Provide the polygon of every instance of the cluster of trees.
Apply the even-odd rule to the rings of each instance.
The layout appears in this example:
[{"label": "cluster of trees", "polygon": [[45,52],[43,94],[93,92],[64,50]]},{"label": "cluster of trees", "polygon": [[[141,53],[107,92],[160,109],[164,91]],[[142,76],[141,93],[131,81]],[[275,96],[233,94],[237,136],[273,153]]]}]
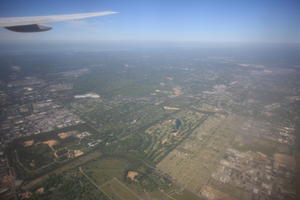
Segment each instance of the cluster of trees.
[{"label": "cluster of trees", "polygon": [[[61,199],[68,200],[108,200],[108,198],[87,181],[85,177],[77,173],[77,174],[54,175],[53,175],[41,186],[44,187],[44,193],[40,193],[34,192],[30,200],[48,199],[51,200]],[[35,190],[38,188],[36,186]]]}]

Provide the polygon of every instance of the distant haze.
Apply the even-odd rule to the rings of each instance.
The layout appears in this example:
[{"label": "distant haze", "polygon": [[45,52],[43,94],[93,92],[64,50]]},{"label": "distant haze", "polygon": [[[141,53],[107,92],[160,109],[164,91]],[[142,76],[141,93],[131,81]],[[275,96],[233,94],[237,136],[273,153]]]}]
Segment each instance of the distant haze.
[{"label": "distant haze", "polygon": [[110,10],[120,12],[119,14],[75,21],[59,23],[51,23],[53,30],[42,33],[31,33],[25,34],[10,32],[2,28],[0,31],[0,43],[13,41],[16,42],[33,41],[37,42],[46,41],[103,41],[189,41],[212,42],[244,42],[283,43],[300,43],[300,1],[296,0],[254,0],[250,1],[232,0],[225,1],[217,0],[192,0],[186,1],[166,0],[162,1],[156,0],[149,1],[133,0],[128,1],[120,0],[59,1],[59,0],[46,1],[30,0],[26,1],[8,0],[1,1],[0,13],[0,17],[37,16],[46,15],[67,14],[91,12]]}]

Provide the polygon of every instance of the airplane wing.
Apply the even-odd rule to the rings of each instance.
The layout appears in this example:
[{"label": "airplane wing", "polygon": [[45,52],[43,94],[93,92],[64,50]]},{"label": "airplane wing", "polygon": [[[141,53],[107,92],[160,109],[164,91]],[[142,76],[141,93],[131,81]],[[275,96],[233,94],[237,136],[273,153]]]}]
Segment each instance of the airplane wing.
[{"label": "airplane wing", "polygon": [[83,13],[79,14],[59,15],[44,16],[24,17],[16,17],[4,18],[0,18],[0,27],[3,27],[9,30],[17,32],[36,32],[47,31],[53,28],[50,27],[42,24],[45,24],[43,23],[55,22],[72,20],[100,16],[108,15],[117,13],[118,12],[109,11],[105,11],[103,12]]}]

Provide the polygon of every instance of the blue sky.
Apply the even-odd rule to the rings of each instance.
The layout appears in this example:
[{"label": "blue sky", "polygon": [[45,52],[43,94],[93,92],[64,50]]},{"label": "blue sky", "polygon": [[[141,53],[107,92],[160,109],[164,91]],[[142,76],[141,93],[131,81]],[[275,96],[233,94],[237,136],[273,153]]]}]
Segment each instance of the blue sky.
[{"label": "blue sky", "polygon": [[300,0],[294,0],[178,0],[66,0],[0,0],[0,17],[31,16],[65,14],[104,11],[108,10],[121,12],[119,14],[82,20],[68,22],[52,23],[53,30],[42,33],[29,33],[23,34],[10,32],[3,29],[0,30],[0,41],[74,41],[108,41],[112,40],[147,41],[189,41],[212,42],[249,42],[300,43]]}]

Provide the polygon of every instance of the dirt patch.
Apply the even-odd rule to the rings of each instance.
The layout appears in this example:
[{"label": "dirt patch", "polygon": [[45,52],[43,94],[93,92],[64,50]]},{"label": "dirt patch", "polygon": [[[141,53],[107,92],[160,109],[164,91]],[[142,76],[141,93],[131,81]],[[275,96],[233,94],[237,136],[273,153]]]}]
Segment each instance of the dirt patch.
[{"label": "dirt patch", "polygon": [[173,92],[174,95],[182,95],[183,93],[181,89],[177,88],[173,88],[172,92]]},{"label": "dirt patch", "polygon": [[166,138],[161,140],[161,144],[164,144],[168,142],[168,139]]},{"label": "dirt patch", "polygon": [[63,133],[59,133],[58,136],[59,137],[62,139],[65,139],[71,136],[73,134],[70,132],[61,132]]},{"label": "dirt patch", "polygon": [[33,145],[34,144],[34,140],[27,140],[29,141],[24,141],[23,144],[24,147],[28,147]]},{"label": "dirt patch", "polygon": [[274,154],[274,161],[275,161],[274,165],[275,165],[274,167],[284,166],[292,169],[295,169],[296,165],[296,162],[294,157],[289,155],[277,153],[278,154]]},{"label": "dirt patch", "polygon": [[36,194],[43,194],[45,191],[43,187],[40,188],[35,191]]},{"label": "dirt patch", "polygon": [[201,192],[201,194],[209,200],[237,200],[231,196],[230,195],[220,191],[214,188],[209,186],[205,186]]},{"label": "dirt patch", "polygon": [[127,176],[127,178],[131,179],[132,181],[136,181],[136,177],[140,174],[138,172],[134,171],[128,171]]},{"label": "dirt patch", "polygon": [[36,167],[35,160],[32,160],[29,165],[34,168]]},{"label": "dirt patch", "polygon": [[0,178],[2,178],[0,181],[0,183],[4,185],[8,185],[13,181],[13,177],[8,175],[6,175]]},{"label": "dirt patch", "polygon": [[32,195],[32,193],[28,191],[26,191],[24,192],[19,194],[19,199],[29,199]]},{"label": "dirt patch", "polygon": [[84,154],[85,153],[79,150],[74,150],[73,154],[74,152],[74,157],[76,157],[80,156]]},{"label": "dirt patch", "polygon": [[47,140],[49,141],[45,141],[41,143],[48,145],[50,147],[54,146],[58,144],[58,141],[54,140]]},{"label": "dirt patch", "polygon": [[164,106],[164,108],[163,106],[164,110],[180,110],[180,108],[176,107]]}]

